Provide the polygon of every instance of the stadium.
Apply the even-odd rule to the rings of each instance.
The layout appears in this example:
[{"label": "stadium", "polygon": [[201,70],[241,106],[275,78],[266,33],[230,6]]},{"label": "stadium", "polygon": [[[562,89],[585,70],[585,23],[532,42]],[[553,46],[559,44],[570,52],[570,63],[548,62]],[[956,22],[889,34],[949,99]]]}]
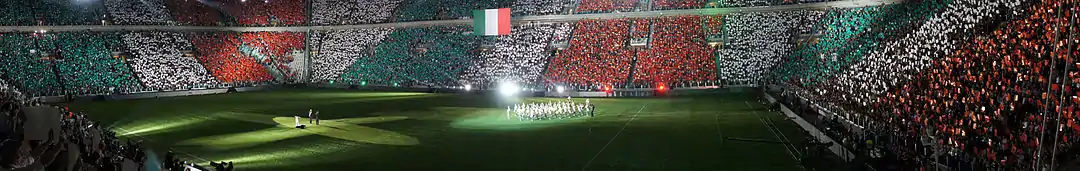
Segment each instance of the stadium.
[{"label": "stadium", "polygon": [[583,170],[864,171],[1014,171],[1080,171],[1080,38],[1080,0],[6,0],[0,4],[0,164],[0,170],[33,171],[414,170]]}]

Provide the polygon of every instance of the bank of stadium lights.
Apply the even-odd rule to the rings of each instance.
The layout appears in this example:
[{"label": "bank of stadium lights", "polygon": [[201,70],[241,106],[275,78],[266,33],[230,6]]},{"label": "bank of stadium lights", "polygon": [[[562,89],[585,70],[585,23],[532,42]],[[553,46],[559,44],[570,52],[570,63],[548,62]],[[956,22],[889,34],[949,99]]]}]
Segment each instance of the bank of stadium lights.
[{"label": "bank of stadium lights", "polygon": [[559,93],[563,93],[565,91],[565,87],[560,85],[561,86],[557,86],[556,89],[556,91]]},{"label": "bank of stadium lights", "polygon": [[471,91],[472,87],[471,85],[464,85],[464,90],[467,91]]}]

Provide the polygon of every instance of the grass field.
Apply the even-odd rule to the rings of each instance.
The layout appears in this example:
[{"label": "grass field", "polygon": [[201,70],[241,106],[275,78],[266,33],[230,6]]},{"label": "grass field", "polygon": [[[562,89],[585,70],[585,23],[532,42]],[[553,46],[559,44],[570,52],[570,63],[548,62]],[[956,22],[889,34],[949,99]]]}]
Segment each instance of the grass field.
[{"label": "grass field", "polygon": [[[607,98],[590,100],[597,106],[596,117],[570,120],[542,121],[520,121],[506,119],[503,99],[478,95],[355,92],[323,90],[287,90],[282,91],[102,102],[82,102],[69,104],[73,110],[84,111],[101,125],[108,125],[122,138],[144,139],[145,144],[161,154],[168,148],[188,154],[182,157],[190,161],[205,163],[211,161],[234,161],[238,170],[578,170],[728,170],[737,171],[760,170],[796,171],[801,169],[783,144],[777,143],[733,140],[729,138],[775,141],[779,139],[759,118],[772,118],[779,130],[796,144],[802,144],[804,132],[778,114],[765,110],[752,93],[690,97],[656,98]],[[309,108],[321,110],[322,124],[304,130],[292,129],[294,115],[307,112]],[[564,98],[530,98],[526,101],[566,100]]]}]

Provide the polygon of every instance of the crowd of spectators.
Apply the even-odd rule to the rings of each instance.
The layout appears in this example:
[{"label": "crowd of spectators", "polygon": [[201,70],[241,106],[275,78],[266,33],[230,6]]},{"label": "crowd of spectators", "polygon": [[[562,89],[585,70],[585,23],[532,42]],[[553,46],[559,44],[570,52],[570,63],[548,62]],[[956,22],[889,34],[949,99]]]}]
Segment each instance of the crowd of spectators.
[{"label": "crowd of spectators", "polygon": [[569,45],[566,49],[558,51],[554,58],[548,65],[545,75],[547,83],[568,83],[583,86],[618,85],[625,84],[630,74],[633,51],[627,44],[631,21],[626,19],[599,20],[590,19],[577,22]]},{"label": "crowd of spectators", "polygon": [[[216,7],[209,5],[213,3],[207,3],[205,4],[198,0],[167,0],[166,3],[170,13],[180,25],[218,25],[222,24],[223,15]],[[217,7],[221,7],[219,3]]]},{"label": "crowd of spectators", "polygon": [[23,26],[36,25],[38,24],[33,14],[32,2],[35,0],[8,0],[3,3],[0,3],[0,25],[7,26]]},{"label": "crowd of spectators", "polygon": [[257,62],[265,66],[272,76],[282,81],[296,81],[302,73],[303,66],[303,59],[298,57],[304,51],[305,33],[301,32],[246,32],[239,35],[242,43],[239,47],[242,53],[246,54],[255,58]]},{"label": "crowd of spectators", "polygon": [[124,59],[112,53],[123,47],[117,34],[109,33],[77,33],[65,32],[55,34],[46,34],[39,39],[42,44],[57,44],[53,48],[47,47],[41,47],[43,51],[51,53],[55,56],[55,66],[59,80],[68,94],[82,95],[89,94],[107,94],[117,92],[128,92],[139,89],[141,86],[132,72],[124,63]]},{"label": "crowd of spectators", "polygon": [[82,1],[60,0],[32,0],[35,10],[35,15],[41,17],[38,24],[45,25],[76,25],[99,24],[102,22],[106,14],[104,5],[98,1]]},{"label": "crowd of spectators", "polygon": [[237,33],[196,33],[190,35],[190,39],[196,50],[196,58],[218,81],[226,84],[241,85],[252,85],[268,83],[274,80],[266,67],[252,56],[241,52],[242,41]]},{"label": "crowd of spectators", "polygon": [[864,106],[871,104],[891,87],[910,79],[913,75],[933,64],[933,60],[938,59],[954,51],[961,38],[969,38],[980,23],[994,23],[1001,20],[1005,16],[1015,16],[1020,11],[1016,9],[1020,4],[1020,0],[954,0],[940,11],[927,19],[919,27],[907,30],[903,33],[897,33],[900,37],[893,37],[894,41],[883,43],[880,49],[867,53],[863,60],[855,62],[844,71],[836,74],[834,78],[822,86],[813,87],[814,94],[826,95],[828,101],[847,104],[845,108]]},{"label": "crowd of spectators", "polygon": [[793,78],[798,86],[813,86],[825,81],[833,75],[841,72],[848,66],[862,60],[870,52],[877,49],[886,41],[898,36],[905,30],[911,30],[919,24],[948,5],[942,1],[926,1],[919,3],[907,3],[881,6],[828,10],[822,19],[815,24],[813,40],[805,42],[777,69],[778,79],[786,81]]},{"label": "crowd of spectators", "polygon": [[714,40],[720,40],[723,35],[723,15],[707,15],[705,16],[701,16],[702,18],[703,31],[707,39],[711,41]]},{"label": "crowd of spectators", "polygon": [[166,6],[166,1],[160,1],[128,0],[105,0],[104,2],[109,14],[109,18],[114,24],[125,25],[157,25],[166,24],[171,21],[169,12]]},{"label": "crowd of spectators", "polygon": [[399,22],[417,21],[434,20],[435,18],[440,16],[440,10],[437,6],[442,5],[439,0],[418,0],[416,1],[404,1],[400,4],[395,13],[396,13],[394,21]]},{"label": "crowd of spectators", "polygon": [[131,56],[127,61],[143,86],[152,90],[185,90],[195,88],[210,88],[219,84],[195,58],[186,53],[193,49],[192,44],[181,33],[165,32],[136,32],[121,35],[121,39]]},{"label": "crowd of spectators", "polygon": [[639,0],[578,0],[579,4],[577,6],[575,10],[576,13],[592,13],[615,12],[617,11],[622,12],[627,12],[632,10],[636,8]]},{"label": "crowd of spectators", "polygon": [[482,9],[509,8],[515,4],[514,0],[422,0],[420,1],[406,1],[401,3],[403,7],[399,7],[397,13],[395,20],[399,22],[414,21],[437,20],[469,18],[473,16],[472,11]]},{"label": "crowd of spectators", "polygon": [[379,23],[388,22],[394,13],[395,8],[401,4],[403,0],[312,0],[312,9],[320,9],[311,11],[311,23],[315,25],[339,25],[362,24]]},{"label": "crowd of spectators", "polygon": [[705,1],[699,0],[652,0],[653,6],[651,7],[655,10],[679,9],[692,9],[701,8],[705,6]]},{"label": "crowd of spectators", "polygon": [[373,55],[361,57],[354,63],[340,76],[340,80],[350,84],[363,85],[369,83],[379,85],[436,86],[458,86],[458,75],[464,71],[467,67],[473,64],[473,60],[477,58],[480,48],[480,37],[468,33],[472,28],[460,26],[437,26],[435,27],[420,27],[396,29],[391,33],[375,48]]},{"label": "crowd of spectators", "polygon": [[54,68],[53,61],[49,60],[45,60],[41,51],[37,50],[37,35],[25,34],[14,34],[9,33],[0,35],[0,69],[3,79],[11,81],[11,85],[25,91],[30,96],[51,96],[60,95],[62,87],[58,81]]},{"label": "crowd of spectators", "polygon": [[735,13],[724,16],[723,24],[726,40],[720,49],[717,64],[718,77],[725,85],[743,85],[760,84],[768,70],[772,69],[781,59],[793,51],[794,45],[791,41],[800,23],[810,17],[818,17],[819,11],[800,10],[800,11],[759,12],[749,13]]},{"label": "crowd of spectators", "polygon": [[326,82],[339,79],[339,76],[343,73],[353,64],[365,56],[371,56],[374,48],[393,30],[386,28],[378,28],[374,29],[356,29],[319,32],[313,34],[311,41],[314,45],[316,53],[312,58],[311,64],[312,82]]},{"label": "crowd of spectators", "polygon": [[307,14],[306,12],[307,0],[252,0],[248,1],[244,0],[233,0],[231,1],[220,1],[222,6],[220,11],[230,16],[238,25],[252,25],[256,26],[277,25],[300,25],[307,24]]},{"label": "crowd of spectators", "polygon": [[671,85],[678,82],[689,82],[712,81],[716,79],[715,49],[705,44],[702,29],[702,18],[698,16],[678,16],[674,17],[664,17],[653,19],[652,24],[654,30],[648,49],[638,50],[633,75],[635,83],[649,85],[649,83],[665,85]]},{"label": "crowd of spectators", "polygon": [[[984,37],[970,38],[958,43],[956,49],[947,53],[943,59],[936,60],[906,83],[887,92],[875,106],[886,110],[881,112],[894,115],[901,120],[898,125],[912,128],[913,134],[932,136],[937,144],[965,152],[976,161],[1003,168],[1020,168],[1043,167],[1048,161],[1066,158],[1076,158],[1075,154],[1059,153],[1059,150],[1075,148],[1080,130],[1076,125],[1074,116],[1077,84],[1066,82],[1067,78],[1057,76],[1066,68],[1075,69],[1075,56],[1068,54],[1079,50],[1075,37],[1080,28],[1070,23],[1079,11],[1074,5],[1080,5],[1078,1],[1045,1],[1028,8],[1018,20],[1007,22]],[[1067,7],[1063,12],[1060,7]]]},{"label": "crowd of spectators", "polygon": [[567,7],[572,5],[571,0],[516,0],[511,8],[511,15],[516,16],[539,15],[551,15],[562,14]]},{"label": "crowd of spectators", "polygon": [[[502,36],[495,38],[493,47],[480,53],[480,58],[463,73],[461,75],[462,83],[468,85],[489,86],[501,81],[515,82],[521,84],[527,84],[538,83],[546,62],[548,62],[551,54],[550,42],[555,33],[568,33],[568,31],[556,31],[556,29],[567,29],[567,23],[532,23],[513,26],[510,36]],[[559,35],[564,37],[568,35]]]},{"label": "crowd of spectators", "polygon": [[42,105],[35,100],[28,99],[14,87],[9,87],[4,81],[0,81],[0,129],[0,160],[0,169],[9,170],[130,170],[140,168],[146,157],[139,147],[139,143],[131,141],[124,143],[115,137],[112,132],[89,120],[86,115],[69,111],[65,108]]},{"label": "crowd of spectators", "polygon": [[893,144],[888,150],[918,160],[928,167],[931,159],[950,159],[953,163],[942,163],[949,167],[968,167],[954,161],[974,166],[1019,170],[1034,170],[1046,167],[1048,163],[1075,160],[1080,129],[1076,121],[1077,69],[1074,58],[1080,52],[1077,37],[1080,27],[1075,26],[1078,1],[955,0],[951,1],[930,1],[846,10],[831,10],[822,21],[819,40],[796,52],[781,71],[786,73],[794,88],[802,87],[809,90],[804,94],[812,100],[838,105],[843,113],[854,113],[852,120],[866,120],[869,127],[888,128],[884,130],[909,139],[923,140],[934,151],[926,153],[922,141],[913,146]]}]

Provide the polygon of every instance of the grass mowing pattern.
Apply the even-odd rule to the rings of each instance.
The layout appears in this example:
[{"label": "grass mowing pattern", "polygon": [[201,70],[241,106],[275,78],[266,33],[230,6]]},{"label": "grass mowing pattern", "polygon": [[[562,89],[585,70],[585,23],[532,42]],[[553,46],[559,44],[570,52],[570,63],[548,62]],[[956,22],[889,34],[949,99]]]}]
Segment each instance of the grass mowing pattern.
[{"label": "grass mowing pattern", "polygon": [[[180,156],[196,162],[221,161],[235,161],[237,167],[244,170],[362,170],[431,170],[451,168],[457,170],[790,170],[800,170],[781,144],[724,140],[719,136],[754,139],[777,140],[753,113],[773,118],[781,130],[800,148],[804,132],[778,114],[763,109],[751,93],[677,98],[620,98],[592,99],[590,103],[597,104],[596,118],[544,121],[521,121],[505,119],[505,107],[495,98],[476,95],[352,92],[329,90],[289,90],[284,91],[120,101],[76,103],[69,105],[76,110],[85,111],[100,124],[114,127],[120,137],[148,139],[146,143],[160,154],[168,147],[200,157]],[[264,117],[287,117],[306,112],[309,107],[319,109],[325,126],[327,120],[355,123],[351,126],[382,130],[414,138],[417,144],[378,144],[342,139],[341,136],[385,136],[380,134],[363,135],[348,131],[333,132],[334,136],[298,133],[289,129],[270,131],[280,128]],[[525,101],[566,100],[561,98],[530,98]],[[367,119],[363,118],[394,118],[390,119]],[[216,138],[222,141],[205,141]]]}]

